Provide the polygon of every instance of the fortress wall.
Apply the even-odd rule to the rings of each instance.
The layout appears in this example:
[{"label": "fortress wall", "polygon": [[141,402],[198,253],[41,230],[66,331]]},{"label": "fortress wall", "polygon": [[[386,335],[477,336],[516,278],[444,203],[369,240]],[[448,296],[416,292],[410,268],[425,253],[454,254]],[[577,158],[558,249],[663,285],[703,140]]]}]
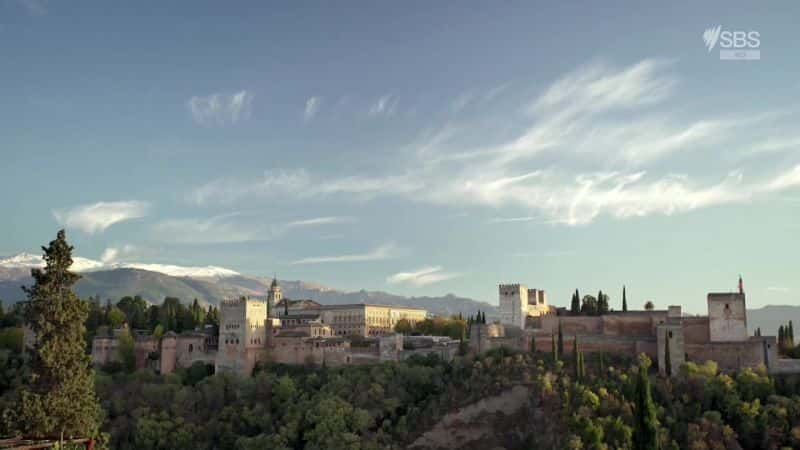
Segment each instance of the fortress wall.
[{"label": "fortress wall", "polygon": [[602,316],[603,328],[603,334],[611,336],[655,336],[655,328],[657,324],[662,323],[666,320],[666,313],[659,312],[655,312],[651,314],[615,314]]},{"label": "fortress wall", "polygon": [[708,317],[686,317],[682,319],[684,340],[686,343],[693,344],[701,344],[710,342],[709,333],[709,321]]},{"label": "fortress wall", "polygon": [[602,322],[602,317],[598,316],[564,316],[549,315],[541,317],[541,329],[548,332],[557,332],[560,321],[564,335],[583,334],[601,334],[603,329]]},{"label": "fortress wall", "polygon": [[764,350],[762,340],[750,340],[739,342],[719,342],[704,344],[686,344],[685,348],[689,361],[700,363],[710,360],[716,361],[720,369],[725,370],[731,370],[746,366],[755,366],[765,363],[764,356]]}]

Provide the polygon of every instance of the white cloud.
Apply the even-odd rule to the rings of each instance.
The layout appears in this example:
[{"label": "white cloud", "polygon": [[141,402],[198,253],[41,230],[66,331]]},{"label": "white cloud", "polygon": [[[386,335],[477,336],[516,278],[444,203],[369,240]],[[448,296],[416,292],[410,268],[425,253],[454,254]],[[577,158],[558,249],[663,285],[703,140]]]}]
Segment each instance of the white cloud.
[{"label": "white cloud", "polygon": [[188,196],[188,200],[199,205],[218,203],[231,203],[244,198],[254,197],[259,198],[273,198],[283,196],[306,198],[329,195],[350,194],[366,199],[383,194],[401,194],[416,191],[423,187],[420,181],[406,175],[378,177],[351,176],[326,180],[313,180],[305,170],[267,170],[262,178],[254,180],[244,180],[236,178],[214,180],[192,191]]},{"label": "white cloud", "polygon": [[441,266],[430,266],[421,268],[411,272],[400,272],[387,277],[386,281],[390,284],[409,284],[415,286],[426,286],[430,284],[436,283],[459,277],[462,274],[447,272],[443,271]]},{"label": "white cloud", "polygon": [[52,211],[53,215],[58,223],[65,227],[78,229],[89,233],[102,232],[114,224],[129,220],[143,217],[148,213],[149,203],[138,201],[119,201],[117,202],[101,202],[79,206],[69,209],[57,209]]},{"label": "white cloud", "polygon": [[320,217],[293,221],[286,224],[286,228],[293,228],[310,227],[326,225],[340,224],[351,223],[355,222],[355,219],[351,217]]},{"label": "white cloud", "polygon": [[157,224],[152,228],[156,238],[162,241],[185,244],[211,244],[244,242],[270,239],[274,236],[272,231],[264,228],[258,221],[248,220],[240,220],[244,214],[238,212],[205,218],[168,219]]},{"label": "white cloud", "polygon": [[389,259],[397,257],[398,251],[397,247],[393,244],[385,244],[365,253],[325,256],[319,256],[303,258],[292,262],[292,265],[316,264],[327,263],[344,263],[359,262],[376,261]]},{"label": "white cloud", "polygon": [[128,255],[135,251],[135,246],[130,244],[126,244],[120,247],[107,247],[101,255],[100,260],[104,265],[108,265],[116,262],[121,256]]},{"label": "white cloud", "polygon": [[370,107],[368,111],[368,116],[392,115],[395,113],[399,100],[395,97],[391,95],[387,94],[386,95],[380,96]]},{"label": "white cloud", "polygon": [[306,102],[304,113],[304,119],[308,120],[312,119],[317,113],[321,105],[322,99],[319,97],[310,97]]},{"label": "white cloud", "polygon": [[187,102],[187,106],[195,122],[202,125],[214,125],[235,124],[242,120],[249,118],[254,95],[246,90],[243,90],[230,95],[215,93],[204,97],[200,96],[194,96]]}]

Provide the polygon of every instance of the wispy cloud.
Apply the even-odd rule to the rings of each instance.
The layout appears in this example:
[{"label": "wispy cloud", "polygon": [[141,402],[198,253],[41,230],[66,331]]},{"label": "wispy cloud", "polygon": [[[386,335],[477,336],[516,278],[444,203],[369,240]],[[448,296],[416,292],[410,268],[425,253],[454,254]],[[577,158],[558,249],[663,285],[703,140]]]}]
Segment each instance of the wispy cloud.
[{"label": "wispy cloud", "polygon": [[541,219],[536,217],[530,216],[522,217],[500,218],[493,218],[489,220],[489,223],[510,223],[525,222],[529,222],[536,221]]},{"label": "wispy cloud", "polygon": [[767,291],[770,292],[782,293],[786,293],[790,292],[790,289],[786,287],[772,286],[766,288]]},{"label": "wispy cloud", "polygon": [[231,203],[244,198],[273,198],[277,196],[290,196],[304,198],[329,195],[346,194],[365,199],[378,195],[407,193],[419,190],[423,187],[420,181],[406,175],[379,177],[350,176],[341,178],[313,180],[307,171],[301,169],[297,170],[274,170],[266,171],[263,177],[253,180],[244,180],[240,178],[220,179],[208,183],[194,190],[187,195],[188,200],[199,205],[218,203]]},{"label": "wispy cloud", "polygon": [[293,221],[286,224],[286,228],[291,228],[314,227],[318,226],[339,224],[352,223],[356,221],[353,217],[331,216],[327,217],[320,217]]},{"label": "wispy cloud", "polygon": [[114,224],[133,219],[144,217],[148,212],[149,204],[141,201],[119,201],[117,202],[101,202],[77,206],[73,208],[52,210],[52,214],[58,223],[68,228],[78,229],[88,233],[102,232]]},{"label": "wispy cloud", "polygon": [[48,11],[43,0],[19,0],[19,2],[25,9],[29,14],[34,15],[45,15]]},{"label": "wispy cloud", "polygon": [[[535,221],[572,226],[589,224],[604,216],[617,219],[683,213],[719,205],[741,203],[800,187],[800,160],[789,155],[777,165],[747,165],[747,173],[736,166],[725,167],[719,156],[720,148],[754,148],[760,151],[794,148],[795,139],[768,140],[760,125],[769,123],[770,134],[791,129],[795,113],[776,114],[772,111],[705,113],[689,113],[672,103],[680,81],[673,61],[648,59],[621,67],[600,63],[583,66],[557,79],[537,95],[520,97],[518,113],[505,112],[508,124],[504,133],[494,133],[498,119],[460,123],[450,119],[439,127],[427,127],[417,145],[400,149],[407,154],[393,155],[392,164],[376,167],[369,177],[357,175],[331,177],[302,170],[269,172],[260,180],[229,179],[213,181],[190,194],[197,203],[228,202],[250,197],[268,197],[277,192],[300,199],[339,194],[349,200],[367,200],[380,196],[400,196],[410,201],[466,208],[517,208],[520,216],[494,219],[492,223]],[[397,99],[385,94],[369,108],[372,115],[392,113]],[[479,90],[456,102],[463,105],[481,98]],[[712,170],[698,171],[704,161]]]},{"label": "wispy cloud", "polygon": [[370,116],[393,115],[397,108],[399,101],[396,97],[392,95],[387,94],[379,97],[370,107],[368,111],[368,115]]},{"label": "wispy cloud", "polygon": [[235,124],[242,120],[249,118],[254,95],[246,90],[243,90],[236,93],[228,95],[226,94],[216,93],[206,96],[194,96],[187,102],[187,106],[195,122],[202,125],[214,125]]},{"label": "wispy cloud", "polygon": [[155,239],[166,242],[185,244],[213,244],[243,242],[273,239],[274,234],[272,230],[240,212],[232,213],[205,218],[195,218],[167,219],[154,225],[152,229]]},{"label": "wispy cloud", "polygon": [[413,286],[425,286],[462,276],[458,273],[444,272],[441,266],[431,266],[422,268],[409,272],[400,272],[387,277],[386,282],[390,284],[409,284]]},{"label": "wispy cloud", "polygon": [[319,97],[310,97],[306,102],[305,106],[304,115],[305,120],[311,120],[318,112],[321,105],[322,99]]},{"label": "wispy cloud", "polygon": [[319,264],[326,263],[344,263],[361,262],[385,260],[397,257],[398,253],[398,248],[393,244],[384,244],[368,252],[364,253],[324,256],[318,256],[303,258],[292,262],[291,265]]}]

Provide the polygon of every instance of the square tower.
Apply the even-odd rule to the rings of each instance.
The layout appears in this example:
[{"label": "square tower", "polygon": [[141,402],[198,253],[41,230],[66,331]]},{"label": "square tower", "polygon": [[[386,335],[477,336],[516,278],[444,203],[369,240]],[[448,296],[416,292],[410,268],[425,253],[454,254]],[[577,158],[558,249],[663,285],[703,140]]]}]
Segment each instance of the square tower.
[{"label": "square tower", "polygon": [[243,374],[249,375],[253,368],[258,357],[266,347],[267,339],[265,328],[267,317],[267,303],[260,300],[242,298],[230,300],[223,300],[220,309],[220,318],[218,350],[216,361],[216,372],[231,371]]},{"label": "square tower", "polygon": [[727,342],[746,341],[748,337],[746,317],[746,311],[745,294],[742,292],[738,293],[709,293],[707,297],[709,322],[709,336],[711,342]]},{"label": "square tower", "polygon": [[505,325],[512,325],[521,328],[525,328],[525,320],[528,314],[528,304],[529,300],[528,295],[529,291],[527,286],[519,284],[501,284],[499,287],[499,300],[501,323]]}]

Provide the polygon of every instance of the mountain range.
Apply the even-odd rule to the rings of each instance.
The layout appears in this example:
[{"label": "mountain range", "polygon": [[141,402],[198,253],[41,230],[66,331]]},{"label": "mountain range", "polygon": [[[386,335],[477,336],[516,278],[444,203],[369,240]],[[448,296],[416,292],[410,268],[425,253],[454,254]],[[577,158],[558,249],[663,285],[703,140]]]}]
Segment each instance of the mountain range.
[{"label": "mountain range", "polygon": [[[151,302],[159,303],[167,296],[176,297],[186,302],[197,298],[201,303],[216,304],[222,299],[241,296],[265,297],[271,283],[272,278],[250,276],[217,266],[191,267],[155,264],[123,263],[105,264],[101,262],[75,257],[73,268],[83,276],[74,287],[80,297],[98,296],[102,299],[111,299],[115,301],[126,295],[139,295]],[[285,297],[293,299],[312,299],[323,304],[369,303],[426,308],[431,313],[443,315],[461,314],[465,316],[474,315],[478,310],[485,311],[488,317],[499,317],[496,306],[483,302],[450,294],[437,297],[408,297],[380,291],[342,291],[318,284],[301,281],[280,280],[279,283]],[[25,299],[21,286],[33,284],[29,269],[43,265],[40,257],[29,254],[21,254],[0,260],[0,297],[6,304]]]}]

